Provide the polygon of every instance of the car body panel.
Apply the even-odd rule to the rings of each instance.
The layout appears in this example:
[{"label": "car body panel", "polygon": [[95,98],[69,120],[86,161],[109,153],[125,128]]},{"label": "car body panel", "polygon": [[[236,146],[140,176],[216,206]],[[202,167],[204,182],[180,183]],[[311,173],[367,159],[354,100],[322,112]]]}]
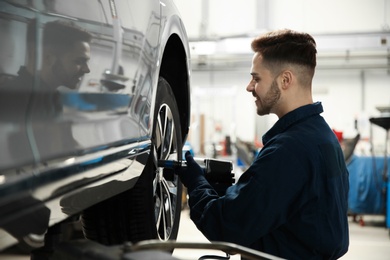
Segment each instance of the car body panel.
[{"label": "car body panel", "polygon": [[[128,189],[132,188],[143,171],[150,150],[155,94],[165,47],[172,35],[179,36],[184,52],[185,81],[181,86],[183,94],[189,102],[189,50],[185,30],[172,1],[138,1],[134,0],[118,1],[109,0],[101,1],[81,0],[53,1],[36,0],[23,4],[18,1],[0,1],[0,177],[0,250],[9,246],[22,237],[31,233],[42,234],[51,226],[97,203]],[[55,97],[56,103],[46,101],[54,98],[44,88],[38,73],[42,66],[43,59],[42,30],[46,23],[57,20],[71,21],[91,33],[89,72],[81,78],[75,89],[58,86]],[[31,79],[18,85],[32,85],[28,88],[8,88],[8,83],[15,79],[20,66],[34,68],[35,73]],[[185,135],[188,131],[189,117],[189,104],[185,104],[184,116]],[[29,26],[35,27],[34,45],[27,45]]]}]

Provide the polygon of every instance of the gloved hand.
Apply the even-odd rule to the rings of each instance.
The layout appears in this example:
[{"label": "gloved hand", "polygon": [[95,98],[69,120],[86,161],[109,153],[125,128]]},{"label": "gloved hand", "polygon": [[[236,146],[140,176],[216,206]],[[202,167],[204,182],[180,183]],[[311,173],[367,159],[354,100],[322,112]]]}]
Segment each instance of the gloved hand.
[{"label": "gloved hand", "polygon": [[204,180],[204,170],[200,167],[198,163],[196,163],[191,154],[188,150],[185,154],[185,158],[187,163],[187,167],[183,167],[179,169],[177,173],[181,181],[187,188],[192,190],[194,188],[193,186],[200,178]]}]

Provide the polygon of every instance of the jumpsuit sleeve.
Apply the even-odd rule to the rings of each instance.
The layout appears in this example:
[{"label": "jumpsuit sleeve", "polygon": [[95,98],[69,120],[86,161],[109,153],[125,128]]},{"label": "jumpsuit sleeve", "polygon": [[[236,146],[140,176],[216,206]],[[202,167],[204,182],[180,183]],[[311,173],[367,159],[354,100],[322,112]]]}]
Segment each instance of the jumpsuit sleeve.
[{"label": "jumpsuit sleeve", "polygon": [[294,151],[285,146],[276,146],[263,149],[252,165],[245,171],[236,184],[228,188],[225,196],[219,197],[206,180],[199,182],[194,189],[189,192],[190,215],[197,228],[211,241],[222,241],[240,244],[244,246],[249,246],[258,239],[284,223],[290,213],[294,211],[293,203],[296,199],[306,180],[305,176],[297,176],[297,173],[305,172],[302,168],[302,162],[295,157]]}]

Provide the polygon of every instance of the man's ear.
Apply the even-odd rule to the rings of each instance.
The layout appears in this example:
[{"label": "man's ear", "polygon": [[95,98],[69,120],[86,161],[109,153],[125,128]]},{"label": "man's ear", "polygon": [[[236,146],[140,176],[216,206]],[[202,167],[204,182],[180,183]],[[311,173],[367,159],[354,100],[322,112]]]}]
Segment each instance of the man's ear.
[{"label": "man's ear", "polygon": [[281,73],[281,85],[283,89],[287,89],[291,84],[293,80],[294,75],[291,70],[286,70]]},{"label": "man's ear", "polygon": [[52,67],[55,63],[57,59],[57,56],[53,53],[50,51],[48,51],[44,53],[43,58],[43,62],[42,60],[43,66]]}]

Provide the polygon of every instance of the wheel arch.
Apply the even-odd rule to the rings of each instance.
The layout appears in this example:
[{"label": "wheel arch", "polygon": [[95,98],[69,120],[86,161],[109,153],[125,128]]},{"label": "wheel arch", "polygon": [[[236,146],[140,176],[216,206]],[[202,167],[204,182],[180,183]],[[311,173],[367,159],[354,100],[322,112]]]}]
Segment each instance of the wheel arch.
[{"label": "wheel arch", "polygon": [[160,71],[160,76],[166,79],[170,85],[174,94],[178,107],[181,127],[183,144],[187,137],[189,129],[190,119],[190,80],[188,60],[186,49],[180,37],[176,34],[172,34],[169,38],[165,46],[162,59]]}]

